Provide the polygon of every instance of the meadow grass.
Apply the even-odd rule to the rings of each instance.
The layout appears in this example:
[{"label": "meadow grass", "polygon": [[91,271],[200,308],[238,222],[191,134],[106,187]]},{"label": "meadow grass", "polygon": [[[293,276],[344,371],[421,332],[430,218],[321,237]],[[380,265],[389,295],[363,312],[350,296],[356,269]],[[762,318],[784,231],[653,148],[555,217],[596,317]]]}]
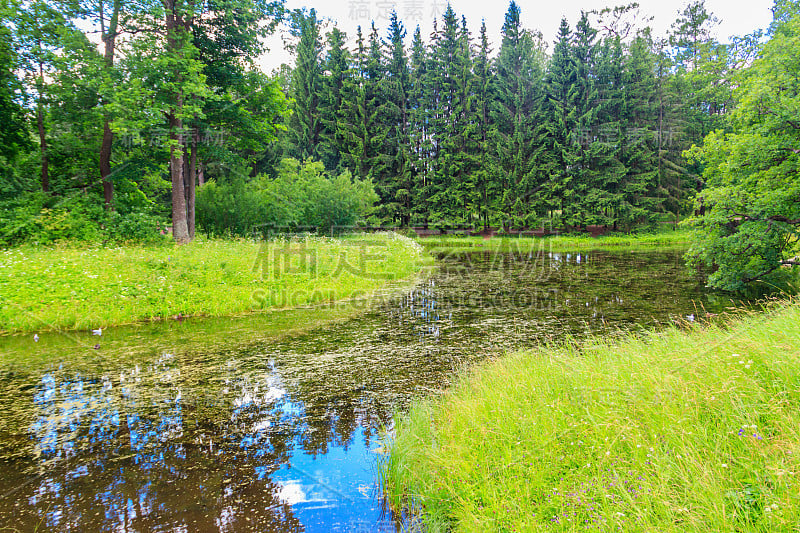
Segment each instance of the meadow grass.
[{"label": "meadow grass", "polygon": [[689,246],[691,238],[691,230],[674,230],[669,227],[654,233],[611,234],[594,238],[587,234],[577,234],[540,237],[494,237],[490,238],[461,236],[436,236],[421,238],[417,241],[428,250],[445,249],[452,251],[475,251],[479,250],[500,251],[515,251],[531,249],[545,249],[556,252],[600,249],[617,250],[657,247],[662,248],[674,246]]},{"label": "meadow grass", "polygon": [[277,308],[285,309],[332,302],[365,296],[390,282],[411,276],[420,270],[425,254],[412,240],[392,234],[381,234],[339,240],[312,237],[263,243],[244,240],[199,240],[187,245],[124,246],[111,248],[62,246],[45,248],[21,247],[0,251],[0,333],[95,328],[177,316],[227,316]]},{"label": "meadow grass", "polygon": [[464,375],[453,388],[436,397],[420,400],[397,422],[384,466],[385,486],[392,505],[424,521],[426,531],[657,531],[661,532],[760,531],[798,531],[800,512],[800,305],[789,301],[760,314],[752,314],[719,326],[677,328],[618,341],[596,339],[579,346],[546,347],[503,356]]}]

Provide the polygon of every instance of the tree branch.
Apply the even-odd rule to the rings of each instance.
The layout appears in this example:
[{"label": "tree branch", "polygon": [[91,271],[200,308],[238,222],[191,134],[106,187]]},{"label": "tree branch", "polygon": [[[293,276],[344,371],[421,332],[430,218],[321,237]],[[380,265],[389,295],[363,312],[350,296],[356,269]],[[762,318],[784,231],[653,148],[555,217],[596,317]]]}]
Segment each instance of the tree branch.
[{"label": "tree branch", "polygon": [[758,218],[752,217],[746,214],[733,212],[734,217],[740,217],[740,220],[769,222],[770,224],[774,222],[780,222],[785,223],[791,225],[800,225],[800,219],[796,219],[792,220],[787,217],[783,216],[774,216],[762,218]]}]

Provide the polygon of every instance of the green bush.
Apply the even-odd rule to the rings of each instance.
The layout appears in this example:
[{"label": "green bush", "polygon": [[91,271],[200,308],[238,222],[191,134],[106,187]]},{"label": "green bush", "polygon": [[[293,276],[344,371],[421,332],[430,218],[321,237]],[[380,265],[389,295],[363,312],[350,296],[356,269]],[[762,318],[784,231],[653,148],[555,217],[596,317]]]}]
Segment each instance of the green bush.
[{"label": "green bush", "polygon": [[166,221],[160,217],[146,212],[133,212],[124,215],[116,212],[111,212],[106,214],[103,220],[103,225],[105,229],[106,240],[113,242],[134,242],[146,244],[154,244],[165,241],[169,241],[169,237],[161,234],[161,230],[166,227]]},{"label": "green bush", "polygon": [[82,195],[74,197],[59,197],[37,192],[21,194],[16,198],[0,202],[0,245],[8,246],[29,243],[48,244],[60,242],[91,242],[95,243],[140,242],[152,243],[164,239],[159,230],[166,222],[160,217],[144,212],[122,213],[114,211],[106,212],[101,202],[94,196]]},{"label": "green bush", "polygon": [[245,235],[264,227],[287,227],[310,226],[325,232],[336,226],[352,226],[367,214],[378,199],[371,181],[353,178],[348,170],[337,176],[329,176],[321,163],[308,161],[303,164],[294,159],[284,159],[279,163],[275,179],[263,174],[248,182],[242,174],[222,184],[212,180],[198,189],[196,202],[198,226],[211,235]]}]

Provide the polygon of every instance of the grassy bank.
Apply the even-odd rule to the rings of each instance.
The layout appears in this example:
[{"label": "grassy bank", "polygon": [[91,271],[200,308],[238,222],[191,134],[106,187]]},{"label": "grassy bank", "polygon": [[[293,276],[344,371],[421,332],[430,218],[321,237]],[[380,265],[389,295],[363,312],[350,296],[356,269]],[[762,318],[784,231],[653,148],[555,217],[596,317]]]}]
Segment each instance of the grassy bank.
[{"label": "grassy bank", "polygon": [[319,304],[367,294],[391,281],[408,277],[418,271],[423,255],[419,247],[408,239],[389,234],[347,239],[310,238],[298,241],[275,241],[268,244],[228,240],[199,241],[183,246],[170,245],[103,248],[52,247],[46,248],[22,247],[0,252],[0,332],[19,332],[94,328],[176,316],[225,316],[262,310]]},{"label": "grassy bank", "polygon": [[455,250],[525,251],[531,250],[566,251],[601,249],[627,249],[641,247],[653,247],[688,246],[692,233],[687,230],[675,230],[665,228],[656,233],[624,234],[612,234],[594,238],[586,234],[540,237],[494,237],[486,239],[481,237],[437,236],[421,238],[417,241],[428,250],[442,249]]},{"label": "grassy bank", "polygon": [[698,531],[797,531],[800,513],[800,307],[795,301],[761,315],[748,316],[726,327],[694,328],[687,332],[675,329],[614,343],[598,340],[583,347],[544,348],[505,356],[472,372],[440,397],[417,403],[398,424],[386,465],[387,487],[394,504],[425,509],[428,531]]}]

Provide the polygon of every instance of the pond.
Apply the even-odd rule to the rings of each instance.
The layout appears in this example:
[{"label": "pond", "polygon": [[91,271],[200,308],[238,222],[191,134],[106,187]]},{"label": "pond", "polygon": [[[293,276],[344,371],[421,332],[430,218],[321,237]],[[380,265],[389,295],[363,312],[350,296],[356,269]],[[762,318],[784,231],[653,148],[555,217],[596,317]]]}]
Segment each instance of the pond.
[{"label": "pond", "polygon": [[684,267],[680,251],[555,253],[538,249],[513,252],[438,253],[438,271],[413,286],[374,300],[330,308],[280,312],[248,318],[163,323],[105,330],[101,337],[79,334],[0,337],[0,529],[26,531],[254,531],[365,532],[398,530],[398,523],[382,503],[379,474],[382,428],[391,428],[393,414],[416,396],[434,394],[471,364],[512,349],[585,336],[695,320],[738,306],[724,295],[706,290],[695,273]]}]

